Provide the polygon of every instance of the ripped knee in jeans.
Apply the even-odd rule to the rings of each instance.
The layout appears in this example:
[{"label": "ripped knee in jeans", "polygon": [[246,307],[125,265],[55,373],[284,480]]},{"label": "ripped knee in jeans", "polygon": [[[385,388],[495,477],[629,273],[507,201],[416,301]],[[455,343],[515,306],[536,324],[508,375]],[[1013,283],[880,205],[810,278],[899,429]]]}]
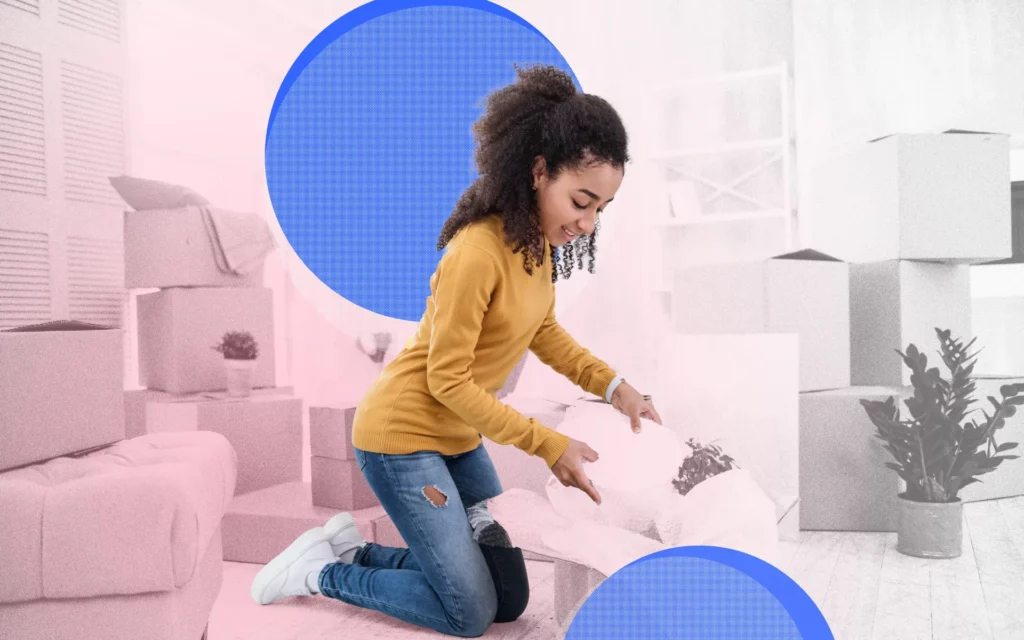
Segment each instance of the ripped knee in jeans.
[{"label": "ripped knee in jeans", "polygon": [[436,486],[432,485],[428,485],[423,488],[422,493],[433,506],[438,508],[447,506],[448,502],[447,496]]}]

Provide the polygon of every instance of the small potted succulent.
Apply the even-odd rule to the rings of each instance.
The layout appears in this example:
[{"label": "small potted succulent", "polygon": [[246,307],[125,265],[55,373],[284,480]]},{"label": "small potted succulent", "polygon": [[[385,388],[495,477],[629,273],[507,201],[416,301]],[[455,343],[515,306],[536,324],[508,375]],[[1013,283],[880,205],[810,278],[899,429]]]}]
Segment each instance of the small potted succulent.
[{"label": "small potted succulent", "polygon": [[[1024,402],[1024,384],[1007,384],[1000,388],[1001,400],[989,395],[992,412],[970,408],[976,401],[973,371],[977,354],[967,353],[975,341],[965,344],[951,337],[950,331],[935,328],[941,347],[940,356],[950,374],[948,379],[942,377],[938,367],[928,368],[928,358],[911,343],[904,352],[897,351],[912,372],[913,397],[904,400],[910,416],[902,416],[896,399],[860,401],[894,461],[885,465],[897,472],[905,484],[906,490],[898,496],[897,549],[907,555],[926,558],[951,558],[961,555],[963,506],[958,495],[961,489],[979,480],[978,476],[994,471],[1002,462],[1018,457],[1005,453],[1017,447],[1017,443],[997,441],[998,432]],[[984,419],[968,418],[974,411],[980,411]]]},{"label": "small potted succulent", "polygon": [[683,462],[678,471],[678,478],[672,481],[674,486],[679,493],[684,496],[698,484],[711,477],[736,468],[734,459],[722,452],[721,448],[714,444],[703,445],[693,437],[686,442],[692,449],[691,453]]},{"label": "small potted succulent", "polygon": [[259,353],[258,345],[250,332],[246,331],[229,331],[223,335],[220,343],[212,347],[223,355],[225,365],[228,395],[232,397],[248,397],[251,393],[253,373]]}]

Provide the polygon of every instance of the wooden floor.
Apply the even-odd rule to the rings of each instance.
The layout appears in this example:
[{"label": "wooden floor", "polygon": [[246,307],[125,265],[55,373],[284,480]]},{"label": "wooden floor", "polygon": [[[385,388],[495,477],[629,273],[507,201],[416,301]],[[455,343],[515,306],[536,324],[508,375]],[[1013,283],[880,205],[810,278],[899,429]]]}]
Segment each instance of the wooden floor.
[{"label": "wooden floor", "polygon": [[[897,553],[895,534],[803,532],[800,543],[783,543],[783,567],[822,609],[838,640],[972,640],[977,639],[1006,640],[1024,639],[1024,497],[965,505],[964,554],[955,560],[921,560]],[[402,623],[380,614],[321,597],[297,598],[264,607],[256,606],[249,597],[249,585],[260,566],[226,562],[223,589],[211,616],[210,640],[338,640],[438,638],[443,636]],[[485,637],[506,640],[553,640],[562,636],[552,616],[552,564],[530,562],[532,601],[524,617],[514,623],[493,626]]]}]

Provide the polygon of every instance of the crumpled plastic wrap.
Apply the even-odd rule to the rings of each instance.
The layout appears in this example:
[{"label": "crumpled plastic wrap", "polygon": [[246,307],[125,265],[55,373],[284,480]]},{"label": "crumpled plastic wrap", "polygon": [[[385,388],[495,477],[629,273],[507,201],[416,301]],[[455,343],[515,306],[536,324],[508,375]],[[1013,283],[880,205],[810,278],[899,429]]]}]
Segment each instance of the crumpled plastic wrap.
[{"label": "crumpled plastic wrap", "polygon": [[674,431],[645,418],[641,419],[642,428],[640,433],[632,433],[630,418],[606,403],[584,401],[567,408],[565,418],[556,429],[561,433],[586,443],[599,454],[599,461],[585,464],[586,472],[597,488],[630,493],[662,486],[675,478],[684,455],[684,446]]},{"label": "crumpled plastic wrap", "polygon": [[659,538],[671,547],[705,545],[729,548],[749,554],[777,566],[779,559],[777,514],[775,502],[758,486],[749,472],[743,469],[734,469],[699,482],[685,497],[677,493],[664,503],[656,519]]}]

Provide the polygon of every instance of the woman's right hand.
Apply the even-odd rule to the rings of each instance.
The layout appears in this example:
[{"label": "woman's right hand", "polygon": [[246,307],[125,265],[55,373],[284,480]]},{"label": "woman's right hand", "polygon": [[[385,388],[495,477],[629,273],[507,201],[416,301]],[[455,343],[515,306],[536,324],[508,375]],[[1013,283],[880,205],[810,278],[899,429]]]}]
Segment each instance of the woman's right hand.
[{"label": "woman's right hand", "polygon": [[553,473],[563,486],[578,488],[583,491],[597,504],[601,504],[601,497],[587,476],[583,468],[583,460],[595,463],[598,459],[598,453],[581,441],[570,439],[568,447],[559,458],[551,469]]}]

